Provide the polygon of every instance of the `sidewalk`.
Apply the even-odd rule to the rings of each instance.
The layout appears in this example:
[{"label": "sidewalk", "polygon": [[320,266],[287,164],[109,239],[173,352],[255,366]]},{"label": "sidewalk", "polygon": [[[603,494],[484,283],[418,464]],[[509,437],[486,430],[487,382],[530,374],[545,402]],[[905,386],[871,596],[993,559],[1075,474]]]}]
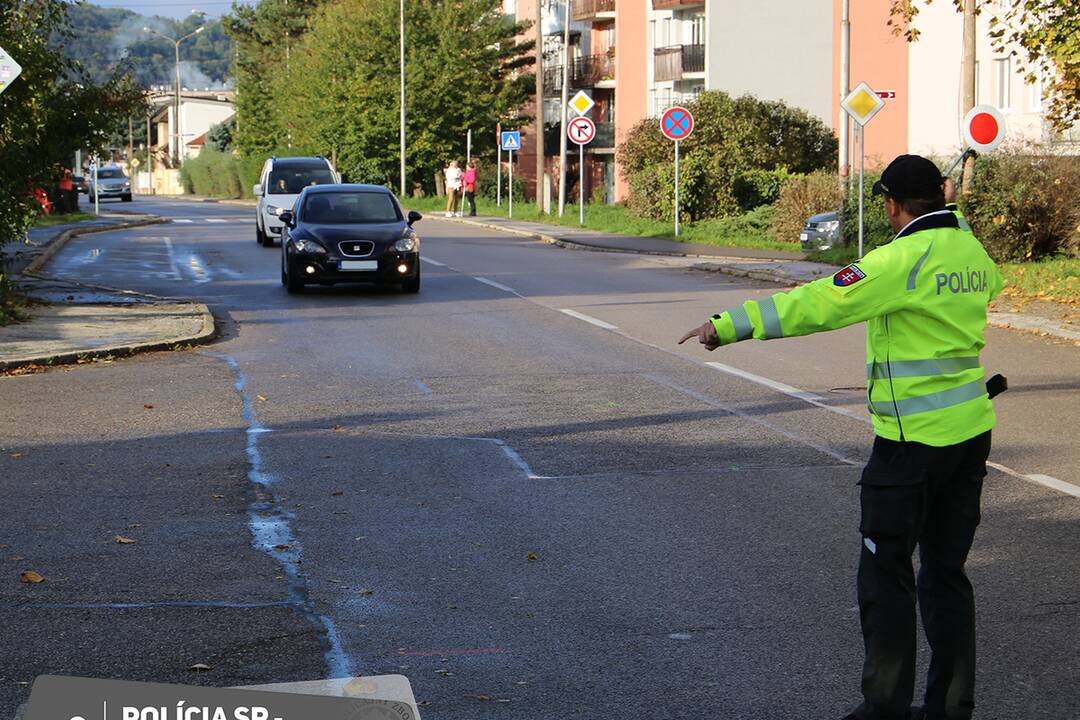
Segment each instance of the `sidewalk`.
[{"label": "sidewalk", "polygon": [[[730,248],[681,242],[660,238],[615,235],[582,229],[488,216],[454,218],[458,222],[533,238],[568,249],[700,259],[704,261],[691,266],[695,269],[722,273],[790,286],[798,285],[834,274],[841,268],[831,265],[807,261],[802,253],[744,248]],[[1062,317],[1071,314],[1046,307],[1041,314],[1027,313],[1000,297],[991,307],[987,320],[993,326],[1035,333],[1080,344],[1080,325]]]},{"label": "sidewalk", "polygon": [[152,350],[167,349],[211,339],[216,331],[213,316],[205,304],[170,300],[128,291],[97,287],[51,278],[40,273],[40,269],[72,237],[88,232],[121,229],[165,222],[154,216],[110,216],[97,220],[30,230],[28,243],[13,242],[4,246],[4,254],[14,281],[27,297],[26,320],[0,327],[0,371],[29,366],[43,366],[84,361],[96,357],[114,357]]}]

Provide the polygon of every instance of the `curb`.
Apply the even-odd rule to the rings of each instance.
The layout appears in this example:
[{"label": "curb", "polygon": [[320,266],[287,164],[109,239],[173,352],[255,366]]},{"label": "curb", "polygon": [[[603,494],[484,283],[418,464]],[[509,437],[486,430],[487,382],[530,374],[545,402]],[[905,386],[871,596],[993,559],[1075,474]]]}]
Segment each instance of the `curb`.
[{"label": "curb", "polygon": [[34,259],[19,273],[34,275],[74,237],[86,234],[122,230],[151,225],[162,224],[169,222],[166,218],[152,216],[142,220],[97,227],[74,228],[62,231],[56,235]]},{"label": "curb", "polygon": [[201,303],[189,303],[201,317],[202,327],[197,334],[138,343],[110,346],[81,351],[73,351],[8,361],[0,361],[0,373],[23,367],[37,365],[57,366],[77,363],[104,357],[125,357],[140,353],[161,350],[175,350],[184,345],[195,344],[205,344],[218,336],[218,329],[214,318],[208,307]]}]

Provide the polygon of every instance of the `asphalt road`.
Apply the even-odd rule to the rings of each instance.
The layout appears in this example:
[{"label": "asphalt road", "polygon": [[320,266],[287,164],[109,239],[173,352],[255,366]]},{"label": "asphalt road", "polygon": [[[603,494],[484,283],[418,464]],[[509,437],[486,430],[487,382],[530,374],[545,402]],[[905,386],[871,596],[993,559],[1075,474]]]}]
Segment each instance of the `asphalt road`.
[{"label": "asphalt road", "polygon": [[[859,546],[856,479],[872,438],[863,406],[864,359],[861,327],[809,338],[741,345],[712,353],[673,344],[683,330],[749,296],[762,297],[775,287],[688,269],[684,261],[571,251],[433,218],[421,221],[425,275],[419,296],[363,287],[317,288],[300,297],[286,295],[278,280],[279,251],[256,246],[251,207],[140,199],[121,208],[169,214],[175,223],[79,238],[57,255],[48,271],[69,279],[207,301],[223,324],[223,338],[209,346],[0,380],[0,560],[0,715],[24,699],[33,676],[57,673],[227,685],[312,679],[334,674],[403,673],[410,678],[425,718],[839,718],[857,701],[861,648],[853,578]],[[1008,375],[1013,388],[996,402],[1000,417],[980,532],[969,565],[980,607],[979,718],[1080,718],[1080,533],[1080,499],[1047,486],[1054,479],[1080,486],[1076,440],[1080,355],[1073,345],[992,328],[983,364]],[[47,577],[39,586],[16,582],[26,567]]]}]

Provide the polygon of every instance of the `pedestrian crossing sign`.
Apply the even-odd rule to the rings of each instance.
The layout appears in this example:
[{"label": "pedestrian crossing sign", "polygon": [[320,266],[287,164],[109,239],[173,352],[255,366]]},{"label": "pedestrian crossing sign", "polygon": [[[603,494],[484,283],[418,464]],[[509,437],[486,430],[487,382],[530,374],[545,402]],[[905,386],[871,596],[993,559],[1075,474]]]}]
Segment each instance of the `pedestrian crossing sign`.
[{"label": "pedestrian crossing sign", "polygon": [[506,131],[501,133],[501,149],[505,151],[516,151],[521,149],[520,131]]},{"label": "pedestrian crossing sign", "polygon": [[0,94],[21,74],[22,70],[21,66],[2,48],[0,48]]}]

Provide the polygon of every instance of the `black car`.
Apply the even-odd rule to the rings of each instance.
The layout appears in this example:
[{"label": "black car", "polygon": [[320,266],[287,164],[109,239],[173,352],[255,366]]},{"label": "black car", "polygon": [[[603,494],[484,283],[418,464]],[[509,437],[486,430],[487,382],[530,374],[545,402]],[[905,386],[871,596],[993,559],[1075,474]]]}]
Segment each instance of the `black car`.
[{"label": "black car", "polygon": [[371,283],[400,285],[405,292],[418,293],[421,277],[419,258],[420,240],[411,226],[423,216],[414,211],[405,216],[395,196],[386,187],[354,184],[328,184],[305,187],[290,210],[283,211],[279,216],[286,230],[282,245],[281,280],[290,293],[302,292],[306,284]]}]

